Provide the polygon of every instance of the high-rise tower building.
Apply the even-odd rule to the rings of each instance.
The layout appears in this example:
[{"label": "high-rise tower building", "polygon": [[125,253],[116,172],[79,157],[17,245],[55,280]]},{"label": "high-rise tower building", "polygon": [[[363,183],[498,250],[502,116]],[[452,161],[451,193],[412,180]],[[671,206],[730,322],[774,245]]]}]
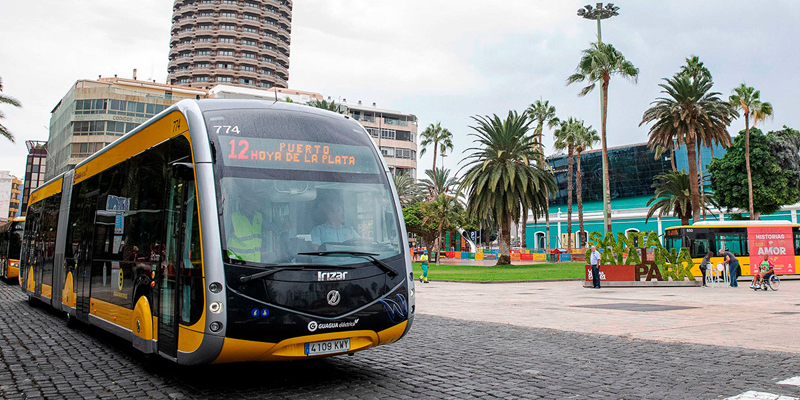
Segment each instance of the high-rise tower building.
[{"label": "high-rise tower building", "polygon": [[275,87],[286,88],[288,78],[292,8],[292,0],[174,0],[169,60],[169,84],[208,88],[216,84],[228,84],[267,88]]}]

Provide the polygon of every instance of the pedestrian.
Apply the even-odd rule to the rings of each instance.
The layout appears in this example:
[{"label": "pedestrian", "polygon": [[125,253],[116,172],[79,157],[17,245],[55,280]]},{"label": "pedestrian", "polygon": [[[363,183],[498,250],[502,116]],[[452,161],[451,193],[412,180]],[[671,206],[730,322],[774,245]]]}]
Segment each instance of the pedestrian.
[{"label": "pedestrian", "polygon": [[706,276],[708,272],[709,267],[710,267],[714,268],[711,266],[710,259],[713,255],[713,252],[709,251],[704,257],[701,262],[699,268],[701,272],[703,278],[702,283],[702,287],[706,287]]},{"label": "pedestrian", "polygon": [[428,271],[429,267],[428,262],[428,257],[427,252],[428,251],[424,250],[420,258],[422,271],[422,275],[420,278],[420,282],[426,283],[430,282],[428,280]]},{"label": "pedestrian", "polygon": [[595,244],[591,248],[591,256],[590,260],[592,277],[593,281],[593,289],[601,289],[600,282],[600,278],[599,267],[600,263],[601,255],[597,250]]},{"label": "pedestrian", "polygon": [[720,254],[724,259],[724,263],[728,268],[728,274],[730,281],[730,287],[738,287],[738,274],[739,262],[737,258],[730,252],[724,249],[720,249]]}]

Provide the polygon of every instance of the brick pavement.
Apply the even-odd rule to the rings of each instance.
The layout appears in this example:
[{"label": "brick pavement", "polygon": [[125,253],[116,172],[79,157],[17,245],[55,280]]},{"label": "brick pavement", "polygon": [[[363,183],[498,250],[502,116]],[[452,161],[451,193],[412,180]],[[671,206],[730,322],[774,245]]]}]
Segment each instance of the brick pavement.
[{"label": "brick pavement", "polygon": [[362,352],[352,357],[342,356],[304,362],[220,365],[186,368],[159,361],[148,363],[127,343],[94,328],[68,329],[60,315],[41,307],[31,308],[24,301],[18,286],[0,285],[0,398],[278,398],[283,399],[540,398],[686,399],[730,397],[750,390],[800,396],[800,389],[794,386],[778,386],[776,382],[799,374],[800,361],[795,354],[695,344],[666,343],[613,336],[560,331],[419,315],[410,335],[398,343]]}]

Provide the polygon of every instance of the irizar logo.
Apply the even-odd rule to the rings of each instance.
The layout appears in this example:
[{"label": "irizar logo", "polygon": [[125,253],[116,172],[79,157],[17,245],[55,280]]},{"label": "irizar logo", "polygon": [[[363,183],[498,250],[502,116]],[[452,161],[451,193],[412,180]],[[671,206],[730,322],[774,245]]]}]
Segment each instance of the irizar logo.
[{"label": "irizar logo", "polygon": [[326,272],[318,271],[317,277],[319,281],[338,281],[345,280],[348,272]]}]

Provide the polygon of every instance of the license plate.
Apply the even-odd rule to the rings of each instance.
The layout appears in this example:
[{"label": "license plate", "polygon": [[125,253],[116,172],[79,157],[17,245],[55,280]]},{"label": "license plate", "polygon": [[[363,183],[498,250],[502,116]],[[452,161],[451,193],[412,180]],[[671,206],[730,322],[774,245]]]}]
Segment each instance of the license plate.
[{"label": "license plate", "polygon": [[350,339],[340,339],[338,340],[325,341],[306,343],[305,346],[305,354],[310,356],[315,355],[330,354],[346,352],[350,350]]}]

